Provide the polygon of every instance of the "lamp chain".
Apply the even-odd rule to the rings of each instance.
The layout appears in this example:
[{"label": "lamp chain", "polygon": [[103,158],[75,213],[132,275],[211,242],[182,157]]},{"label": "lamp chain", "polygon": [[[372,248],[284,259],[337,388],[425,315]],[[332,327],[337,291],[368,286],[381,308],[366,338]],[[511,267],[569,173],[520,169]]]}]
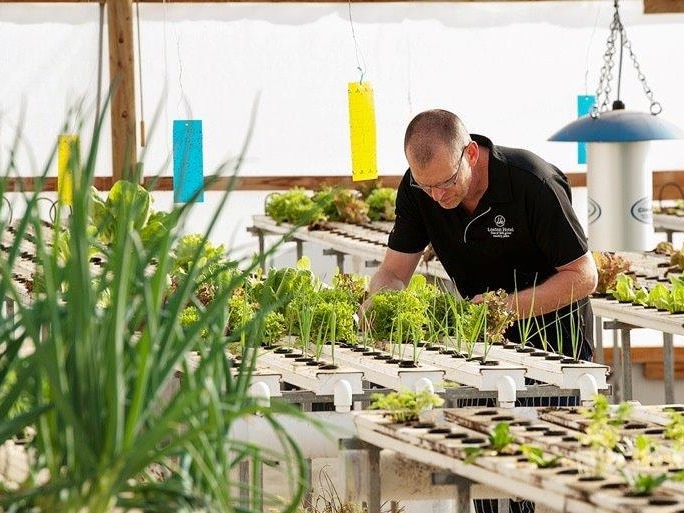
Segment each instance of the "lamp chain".
[{"label": "lamp chain", "polygon": [[615,10],[610,27],[610,33],[606,42],[606,50],[603,57],[603,64],[601,68],[599,82],[596,93],[596,102],[592,108],[591,116],[596,118],[608,109],[612,89],[610,84],[613,79],[612,71],[614,66],[614,58],[616,51],[616,40],[620,37],[620,47],[617,91],[619,99],[621,74],[622,56],[623,47],[627,50],[637,72],[637,76],[650,103],[650,113],[657,116],[662,110],[661,104],[654,99],[653,92],[646,82],[646,78],[640,67],[630,41],[627,37],[626,31],[620,17],[618,4],[618,0],[614,0],[614,6]]}]

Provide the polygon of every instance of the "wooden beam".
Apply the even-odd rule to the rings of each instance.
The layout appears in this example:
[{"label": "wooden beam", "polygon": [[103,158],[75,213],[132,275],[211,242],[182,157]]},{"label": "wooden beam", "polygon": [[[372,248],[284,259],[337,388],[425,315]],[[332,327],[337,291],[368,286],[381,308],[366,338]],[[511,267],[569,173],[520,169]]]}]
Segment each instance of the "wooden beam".
[{"label": "wooden beam", "polygon": [[[266,2],[275,3],[347,3],[350,1],[354,3],[375,3],[398,2],[416,2],[416,0],[265,0]],[[265,1],[263,0],[137,0],[141,3],[251,3]],[[0,0],[0,4],[3,3],[95,3],[101,0]],[[439,0],[440,2],[451,3],[476,3],[499,2],[533,2],[544,3],[556,1],[568,1],[566,0]],[[591,0],[597,2],[606,0]]]},{"label": "wooden beam", "polygon": [[684,13],[684,0],[644,0],[644,13],[647,14],[676,13]]},{"label": "wooden beam", "polygon": [[132,179],[137,161],[136,126],[133,44],[132,9],[132,0],[107,0],[107,11],[111,96],[112,175],[115,181],[122,178]]},{"label": "wooden beam", "polygon": [[[263,191],[286,190],[293,187],[300,187],[313,190],[325,185],[349,187],[355,187],[358,183],[353,182],[349,175],[310,175],[304,176],[293,173],[289,175],[271,176],[248,176],[238,177],[234,180],[229,177],[224,177],[214,180],[207,177],[205,190],[213,191],[224,190],[232,183],[234,190],[245,191]],[[680,189],[684,192],[684,170],[680,171],[653,171],[653,198],[655,202],[661,199],[683,199]],[[11,191],[25,190],[30,191],[34,190],[37,180],[34,176],[23,178],[7,178],[5,184],[6,190]],[[161,177],[144,177],[144,185],[153,190],[168,191],[173,190],[173,180],[171,176]],[[572,187],[586,187],[586,173],[576,172],[566,174]],[[97,176],[94,180],[94,186],[100,190],[109,190],[116,179],[104,176]],[[403,175],[394,175],[384,175],[379,177],[382,186],[397,187]],[[55,177],[47,177],[43,189],[47,191],[55,191],[57,184]]]}]

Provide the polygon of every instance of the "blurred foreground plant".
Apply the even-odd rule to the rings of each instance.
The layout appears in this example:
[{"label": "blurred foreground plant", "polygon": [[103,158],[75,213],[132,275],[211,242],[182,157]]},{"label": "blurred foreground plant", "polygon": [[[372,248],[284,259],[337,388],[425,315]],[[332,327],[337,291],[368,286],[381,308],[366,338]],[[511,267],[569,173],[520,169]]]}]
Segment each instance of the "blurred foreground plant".
[{"label": "blurred foreground plant", "polygon": [[[289,406],[275,402],[268,408],[256,403],[247,395],[257,351],[248,351],[235,369],[225,355],[228,298],[260,263],[256,259],[219,288],[212,302],[198,308],[191,327],[181,327],[182,313],[201,287],[214,277],[198,264],[229,192],[225,192],[203,238],[169,291],[174,246],[193,203],[175,207],[166,220],[168,230],[160,230],[153,239],[144,241],[138,228],[141,211],[150,208],[143,195],[131,194],[110,205],[112,224],[107,225],[107,244],[88,228],[94,200],[91,194],[101,118],[84,165],[73,158],[73,203],[70,213],[58,204],[55,226],[49,229],[40,218],[37,206],[42,179],[36,179],[36,192],[24,194],[27,214],[14,227],[14,245],[2,252],[0,294],[13,300],[14,312],[4,310],[1,318],[0,379],[13,371],[15,378],[0,399],[0,442],[28,423],[36,423],[31,477],[10,493],[0,493],[0,509],[11,511],[95,513],[136,509],[148,512],[207,511],[256,511],[258,502],[240,500],[240,496],[258,496],[258,484],[236,482],[237,468],[241,462],[280,461],[290,489],[290,499],[264,498],[264,506],[294,512],[304,493],[305,462],[296,441],[281,427],[277,413],[296,414]],[[43,290],[28,300],[13,281],[12,271],[27,237],[35,247],[35,264],[44,278]],[[258,412],[274,431],[273,444],[266,448],[230,436],[236,423]],[[263,303],[244,336],[248,347],[257,347],[256,330],[272,307]],[[34,407],[9,420],[4,415],[25,391],[33,398]],[[61,255],[54,241],[67,231],[69,251]],[[99,244],[103,257],[97,266],[90,261],[92,245]],[[202,347],[199,362],[191,365],[187,356],[191,348]]]}]

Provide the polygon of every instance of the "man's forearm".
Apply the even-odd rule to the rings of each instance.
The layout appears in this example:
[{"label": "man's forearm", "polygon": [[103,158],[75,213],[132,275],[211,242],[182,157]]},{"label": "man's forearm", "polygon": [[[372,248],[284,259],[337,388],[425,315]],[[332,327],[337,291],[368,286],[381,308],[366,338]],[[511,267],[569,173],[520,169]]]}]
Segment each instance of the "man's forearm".
[{"label": "man's forearm", "polygon": [[394,274],[387,270],[380,268],[372,277],[369,286],[369,296],[381,290],[402,290],[405,288],[406,284]]},{"label": "man's forearm", "polygon": [[535,316],[552,312],[573,302],[586,297],[594,291],[596,286],[595,266],[585,258],[584,263],[580,262],[576,269],[574,268],[562,270],[535,287],[527,289],[511,294],[509,303],[513,311],[520,317],[526,317]]}]

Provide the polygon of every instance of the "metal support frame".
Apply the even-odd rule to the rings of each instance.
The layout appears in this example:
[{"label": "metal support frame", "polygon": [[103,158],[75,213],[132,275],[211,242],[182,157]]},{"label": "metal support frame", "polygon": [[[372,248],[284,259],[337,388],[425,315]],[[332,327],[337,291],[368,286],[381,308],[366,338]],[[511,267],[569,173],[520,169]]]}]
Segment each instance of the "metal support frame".
[{"label": "metal support frame", "polygon": [[665,404],[672,404],[675,402],[674,391],[674,381],[675,377],[674,364],[674,358],[673,335],[670,333],[663,333],[663,358],[664,372]]},{"label": "metal support frame", "polygon": [[[258,253],[262,260],[261,266],[263,271],[267,271],[267,267],[265,259],[265,236],[270,234],[275,236],[279,234],[273,234],[255,226],[245,228],[248,232],[254,235],[258,238],[258,243],[259,251]],[[287,241],[294,241],[296,245],[296,258],[298,262],[303,257],[303,245],[304,241],[295,238],[291,238]]]},{"label": "metal support frame", "polygon": [[322,253],[327,256],[336,256],[336,263],[340,273],[344,273],[344,264],[346,253],[333,249],[324,249]]},{"label": "metal support frame", "polygon": [[356,438],[349,438],[347,439],[340,439],[339,443],[341,452],[352,450],[361,450],[367,452],[369,466],[368,473],[368,507],[367,509],[368,513],[380,513],[381,503],[381,489],[380,466],[380,448],[376,446]]},{"label": "metal support frame", "polygon": [[[617,339],[614,340],[613,363],[614,370],[620,368],[622,379],[622,388],[619,394],[619,399],[623,401],[633,400],[632,366],[631,351],[631,330],[641,327],[619,321],[604,321],[603,327],[614,330],[620,334],[620,351],[618,357]],[[674,358],[673,333],[662,332],[663,346],[664,385],[665,399],[665,404],[672,404],[675,402],[674,391]]]},{"label": "metal support frame", "polygon": [[619,400],[624,401],[630,401],[633,397],[632,374],[631,345],[631,330],[639,327],[637,326],[614,320],[614,321],[604,321],[604,328],[619,331],[620,337],[619,357],[618,355],[617,338],[614,339],[613,362],[613,368],[620,368],[622,381],[622,387],[619,396]]},{"label": "metal support frame", "polygon": [[594,359],[596,363],[603,364],[604,360],[603,335],[603,330],[602,317],[596,315],[595,320],[595,341],[594,339],[595,347],[595,354]]}]

